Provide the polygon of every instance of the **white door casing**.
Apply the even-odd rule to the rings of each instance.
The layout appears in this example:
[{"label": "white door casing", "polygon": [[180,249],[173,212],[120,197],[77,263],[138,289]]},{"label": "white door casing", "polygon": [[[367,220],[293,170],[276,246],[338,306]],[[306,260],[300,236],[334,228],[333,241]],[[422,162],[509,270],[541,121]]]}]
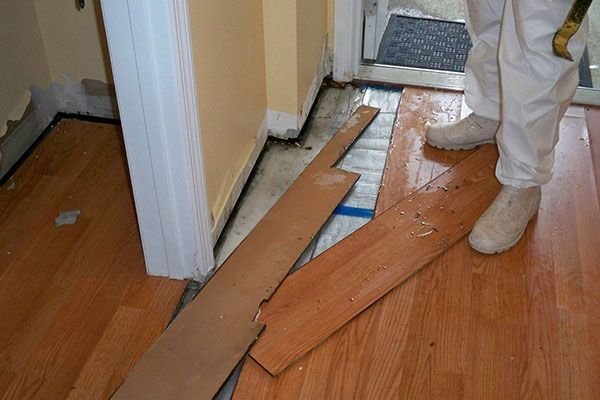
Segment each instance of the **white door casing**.
[{"label": "white door casing", "polygon": [[376,60],[380,44],[383,37],[384,31],[387,24],[388,4],[389,4],[388,0],[364,0],[364,7],[363,11],[364,15],[364,34],[363,59]]},{"label": "white door casing", "polygon": [[101,0],[102,7],[120,114],[139,227],[147,270],[150,275],[167,276],[178,279],[191,278],[201,280],[208,276],[215,266],[210,232],[211,224],[208,210],[197,103],[194,68],[188,18],[188,0]]},{"label": "white door casing", "polygon": [[335,0],[334,29],[334,47],[333,80],[340,82],[350,82],[357,76],[360,64],[362,28],[361,24],[362,12],[362,0]]}]

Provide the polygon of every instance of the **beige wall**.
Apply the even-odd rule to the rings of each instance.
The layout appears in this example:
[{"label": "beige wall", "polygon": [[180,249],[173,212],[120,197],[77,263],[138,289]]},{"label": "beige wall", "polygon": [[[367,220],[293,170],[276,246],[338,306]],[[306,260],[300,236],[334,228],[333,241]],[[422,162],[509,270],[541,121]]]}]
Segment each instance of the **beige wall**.
[{"label": "beige wall", "polygon": [[324,41],[328,27],[328,0],[263,0],[264,9],[265,41],[268,106],[270,110],[290,114],[296,117],[300,115],[310,87],[314,80],[322,57]]},{"label": "beige wall", "polygon": [[264,14],[265,49],[267,85],[268,108],[280,112],[297,115],[299,107],[296,94],[298,78],[297,25],[298,16],[297,9],[297,0],[263,0]]},{"label": "beige wall", "polygon": [[297,69],[298,73],[297,90],[297,96],[298,102],[297,115],[301,113],[301,108],[304,103],[310,88],[318,74],[319,66],[323,57],[323,50],[327,33],[327,5],[325,0],[298,0],[297,9],[298,18],[297,29],[297,58],[298,62]]},{"label": "beige wall", "polygon": [[333,49],[334,40],[335,6],[335,0],[327,0],[327,24],[328,44],[330,49]]},{"label": "beige wall", "polygon": [[38,24],[33,0],[3,0],[0,5],[0,52],[2,59],[0,63],[0,137],[6,132],[6,120],[20,120],[30,100],[30,94],[29,90],[33,83],[43,87],[50,83],[50,75],[47,61]]},{"label": "beige wall", "polygon": [[74,0],[34,0],[52,80],[59,82],[65,76],[79,83],[83,79],[95,79],[107,83],[112,83],[112,77],[99,0],[86,1],[86,5],[83,10],[78,10]]},{"label": "beige wall", "polygon": [[245,1],[227,0],[215,1],[191,0],[190,5],[190,19],[199,97],[199,111],[206,170],[206,178],[209,204],[215,220],[220,216],[239,176],[244,168],[255,146],[257,133],[265,117],[267,98],[266,90],[262,0],[249,0]]}]

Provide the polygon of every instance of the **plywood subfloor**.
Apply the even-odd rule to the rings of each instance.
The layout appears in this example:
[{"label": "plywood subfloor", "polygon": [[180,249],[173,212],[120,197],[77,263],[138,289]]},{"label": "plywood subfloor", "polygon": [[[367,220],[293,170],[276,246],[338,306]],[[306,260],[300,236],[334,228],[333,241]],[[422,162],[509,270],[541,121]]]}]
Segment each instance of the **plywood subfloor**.
[{"label": "plywood subfloor", "polygon": [[[485,256],[470,250],[467,240],[463,240],[427,268],[390,293],[337,332],[314,350],[274,378],[251,359],[247,359],[236,389],[235,399],[359,399],[600,399],[600,276],[600,212],[585,116],[582,108],[572,107],[561,124],[561,140],[557,149],[555,180],[544,187],[540,213],[527,230],[524,238],[512,251],[496,256]],[[433,176],[461,157],[458,152],[443,152],[422,146],[423,122],[437,118],[455,118],[459,115],[451,95],[409,88],[404,93],[392,151],[387,165],[397,165],[395,174],[386,174],[379,202],[380,212],[419,186],[419,177]],[[411,109],[411,123],[401,112]]]},{"label": "plywood subfloor", "polygon": [[[185,287],[186,282],[146,276],[119,126],[63,119],[0,189],[0,399],[106,399],[114,392],[136,362],[161,333],[170,319]],[[79,208],[82,212],[76,224],[55,228],[53,220],[60,212]]]}]

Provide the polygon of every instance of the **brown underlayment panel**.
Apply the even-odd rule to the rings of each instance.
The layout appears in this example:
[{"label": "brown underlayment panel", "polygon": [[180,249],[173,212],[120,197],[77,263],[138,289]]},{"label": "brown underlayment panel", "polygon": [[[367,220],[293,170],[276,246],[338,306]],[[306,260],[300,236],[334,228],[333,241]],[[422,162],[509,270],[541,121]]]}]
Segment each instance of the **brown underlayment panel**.
[{"label": "brown underlayment panel", "polygon": [[113,399],[211,399],[246,352],[264,327],[255,319],[260,303],[270,296],[287,274],[317,232],[360,176],[331,167],[380,111],[375,108],[362,106],[352,116],[233,253],[192,302],[183,311],[150,351],[146,353],[131,375],[115,395]]},{"label": "brown underlayment panel", "polygon": [[[561,139],[557,147],[555,179],[544,187],[541,211],[530,225],[523,239],[514,249],[500,255],[486,256],[471,250],[465,238],[444,255],[373,305],[280,375],[273,378],[249,357],[246,362],[236,388],[235,399],[492,399],[600,399],[600,319],[597,311],[600,307],[600,217],[593,168],[583,114],[580,108],[572,107],[561,125]],[[380,192],[380,201],[390,193],[386,184]],[[408,167],[415,170],[420,162],[417,156]],[[402,153],[395,153],[399,160],[404,159]]]},{"label": "brown underlayment panel", "polygon": [[[63,119],[0,189],[0,399],[107,399],[126,377],[132,367],[163,331],[170,320],[187,282],[147,276],[130,187],[119,126]],[[81,214],[75,224],[55,227],[53,221],[61,211],[80,209]]]},{"label": "brown underlayment panel", "polygon": [[486,146],[477,150],[463,161],[381,215],[312,261],[284,281],[272,298],[261,308],[260,321],[266,324],[266,328],[250,351],[250,355],[273,375],[277,375],[291,363],[312,349],[361,312],[443,253],[469,232],[476,221],[496,196],[500,186],[493,173],[498,152],[494,146]]}]

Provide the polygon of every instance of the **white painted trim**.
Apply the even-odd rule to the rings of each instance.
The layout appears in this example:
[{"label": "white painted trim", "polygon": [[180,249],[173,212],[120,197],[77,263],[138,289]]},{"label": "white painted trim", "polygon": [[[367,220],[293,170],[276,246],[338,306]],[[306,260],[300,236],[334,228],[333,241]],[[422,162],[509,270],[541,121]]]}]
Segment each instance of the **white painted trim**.
[{"label": "white painted trim", "polygon": [[585,105],[600,106],[600,89],[579,87],[577,88],[573,101],[574,104]]},{"label": "white painted trim", "polygon": [[388,0],[365,0],[364,2],[365,6],[363,11],[364,15],[364,35],[363,58],[367,60],[376,60],[377,58],[379,49],[388,20]]},{"label": "white painted trim", "polygon": [[376,48],[378,52],[383,36],[389,20],[389,0],[378,0],[377,13],[377,20],[376,43]]},{"label": "white painted trim", "polygon": [[150,275],[158,275],[181,279],[185,278],[204,279],[214,267],[208,207],[205,184],[194,78],[194,69],[189,32],[187,0],[175,0],[168,2],[157,2],[150,0],[102,0],[102,7],[113,71],[128,161],[147,270]]},{"label": "white painted trim", "polygon": [[464,90],[464,73],[429,70],[414,68],[380,65],[379,64],[369,65],[364,64],[359,67],[359,72],[356,77],[359,80],[383,83],[428,87],[439,88],[454,90]]},{"label": "white painted trim", "polygon": [[340,82],[351,82],[358,73],[360,63],[362,26],[361,22],[362,10],[362,0],[335,0],[334,39],[333,80]]},{"label": "white painted trim", "polygon": [[[463,73],[447,71],[440,71],[403,67],[389,66],[376,64],[370,65],[362,64],[359,69],[359,72],[355,79],[372,82],[426,87],[460,91],[464,90],[465,85]],[[600,90],[591,88],[578,87],[573,100],[573,104],[600,106]]]},{"label": "white painted trim", "polygon": [[266,124],[269,136],[271,136],[282,139],[296,138],[299,134],[299,121],[298,116],[287,113],[269,109],[268,108],[266,118]]},{"label": "white painted trim", "polygon": [[377,56],[377,14],[378,0],[371,1],[363,1],[364,6],[362,12],[364,20],[363,37],[363,47],[362,58],[369,60],[375,60]]},{"label": "white painted trim", "polygon": [[267,139],[267,117],[266,115],[261,125],[257,131],[255,144],[249,157],[243,169],[236,179],[225,205],[220,214],[216,217],[213,229],[211,233],[213,242],[215,245],[226,224],[238,200],[249,177],[259,157]]}]

